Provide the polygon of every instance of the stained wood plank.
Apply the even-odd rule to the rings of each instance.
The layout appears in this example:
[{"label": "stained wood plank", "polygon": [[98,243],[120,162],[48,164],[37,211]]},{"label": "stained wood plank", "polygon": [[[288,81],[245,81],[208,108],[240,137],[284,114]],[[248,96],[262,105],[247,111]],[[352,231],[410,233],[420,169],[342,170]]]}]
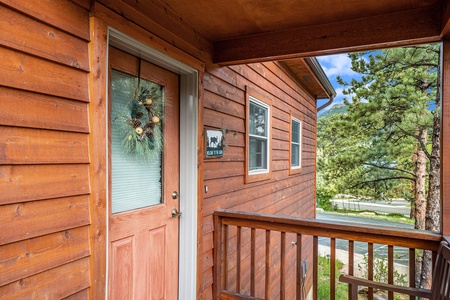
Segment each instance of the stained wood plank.
[{"label": "stained wood plank", "polygon": [[68,0],[38,0],[30,2],[28,1],[1,0],[4,4],[41,21],[79,37],[89,42],[89,14],[87,10]]},{"label": "stained wood plank", "polygon": [[105,125],[107,116],[107,98],[106,93],[108,86],[108,81],[106,71],[108,68],[107,55],[107,36],[108,28],[107,24],[97,18],[91,18],[90,29],[91,27],[90,59],[90,63],[93,67],[89,75],[89,94],[91,101],[89,104],[89,121],[91,132],[89,136],[89,153],[91,160],[89,167],[90,183],[91,189],[90,200],[92,213],[90,230],[92,259],[91,260],[91,275],[94,283],[89,290],[89,297],[92,299],[102,299],[106,293],[105,289],[106,285],[106,255],[106,239],[107,233],[106,226],[107,206],[108,208],[106,195],[107,191],[107,162],[105,149],[107,149],[107,129]]},{"label": "stained wood plank", "polygon": [[242,248],[241,241],[242,243],[241,232],[241,228],[239,225],[237,228],[237,233],[236,240],[237,238],[236,247],[236,281],[236,289],[237,293],[241,293],[241,263],[242,259],[241,254]]},{"label": "stained wood plank", "polygon": [[79,68],[87,71],[89,70],[88,57],[88,46],[87,42],[41,22],[35,19],[0,5],[0,28],[2,28],[2,38],[0,41],[0,45],[11,48],[34,55],[75,68]]},{"label": "stained wood plank", "polygon": [[[207,52],[202,52],[184,43],[186,42],[171,33],[167,34],[167,39],[163,39],[160,35],[155,34],[156,27],[150,27],[151,32],[144,28],[132,22],[121,14],[120,8],[116,10],[116,4],[122,5],[122,2],[108,0],[102,0],[103,4],[108,1],[108,8],[97,1],[96,0],[93,6],[93,12],[95,16],[104,21],[111,26],[151,47],[163,53],[167,54],[173,58],[190,66],[198,70],[202,70],[205,68],[204,59],[197,58],[199,53],[202,57],[204,54],[209,55]],[[160,26],[145,16],[137,15],[133,12],[130,17],[132,18],[137,17],[142,18],[147,22]],[[172,44],[173,38],[175,38],[184,44],[184,50]],[[118,13],[114,13],[109,8],[113,8]],[[186,55],[186,53],[190,53],[192,55]]]},{"label": "stained wood plank", "polygon": [[88,150],[88,138],[87,134],[63,132],[64,131],[52,131],[37,129],[27,129],[21,128],[0,126],[0,165],[5,164],[40,164],[63,163],[89,163]]},{"label": "stained wood plank", "polygon": [[255,263],[256,257],[255,259],[256,253],[256,229],[252,228],[251,229],[251,251],[250,249],[251,254],[250,273],[250,294],[251,296],[255,296],[255,270],[256,266]]},{"label": "stained wood plank", "polygon": [[[89,132],[87,107],[86,103],[59,98],[50,96],[12,89],[0,86],[0,124],[13,126],[61,130],[73,132],[82,132],[87,133]],[[18,105],[18,103],[26,103],[27,107],[30,107],[34,109],[24,109],[24,105]]]},{"label": "stained wood plank", "polygon": [[437,8],[425,8],[415,10],[343,21],[335,23],[331,26],[326,24],[305,27],[279,32],[273,32],[214,42],[214,63],[224,65],[287,59],[357,51],[424,43],[436,42],[440,40],[441,27],[439,18],[434,17],[438,15]]},{"label": "stained wood plank", "polygon": [[[392,246],[388,246],[388,284],[394,284],[394,247]],[[388,293],[388,298],[389,300],[393,300],[394,298],[394,293],[390,291]]]},{"label": "stained wood plank", "polygon": [[0,166],[0,190],[9,192],[0,194],[0,204],[9,204],[28,201],[87,194],[89,193],[88,165],[72,164],[74,165],[44,165],[28,166],[12,165]]},{"label": "stained wood plank", "polygon": [[2,299],[12,300],[19,299],[60,299],[72,295],[77,292],[89,287],[89,258],[84,258],[41,273],[20,280],[1,287],[0,288],[0,295],[2,295]]},{"label": "stained wood plank", "polygon": [[270,286],[271,282],[270,278],[271,270],[271,241],[270,236],[271,238],[271,232],[270,230],[266,230],[265,239],[265,291],[264,296],[265,294],[265,299],[269,299],[271,292]]},{"label": "stained wood plank", "polygon": [[245,128],[244,119],[241,117],[237,117],[230,115],[225,114],[217,111],[213,111],[205,108],[204,115],[204,121],[205,125],[212,127],[229,130],[235,132],[244,132]]},{"label": "stained wood plank", "polygon": [[[336,243],[336,239],[331,237],[330,242],[330,270],[329,268],[330,276],[330,291],[335,291],[336,289]],[[335,293],[331,292],[330,298],[331,300],[335,300]]]},{"label": "stained wood plank", "polygon": [[78,292],[63,299],[66,300],[83,300],[88,299],[89,296],[88,289],[84,289],[84,290]]},{"label": "stained wood plank", "polygon": [[194,56],[203,60],[211,60],[211,56],[212,44],[187,22],[183,18],[179,16],[168,7],[161,2],[144,2],[133,0],[127,0],[120,2],[108,0],[101,0],[106,5],[112,8],[121,15],[127,18],[141,27],[152,32],[170,42]]},{"label": "stained wood plank", "polygon": [[0,228],[2,228],[2,233],[0,236],[0,245],[6,244],[43,235],[78,227],[90,224],[89,211],[89,198],[87,195],[71,197],[22,203],[0,206]]},{"label": "stained wood plank", "polygon": [[79,227],[79,228],[34,238],[15,243],[11,243],[0,247],[0,260],[3,266],[2,271],[2,275],[0,278],[0,287],[10,283],[51,269],[88,256],[89,254],[89,231],[88,227]]},{"label": "stained wood plank", "polygon": [[88,11],[90,10],[91,2],[90,0],[69,0],[72,2],[82,7],[86,10]]},{"label": "stained wood plank", "polygon": [[88,90],[87,73],[81,70],[76,69],[47,61],[6,48],[0,47],[0,52],[3,58],[0,61],[0,72],[9,75],[0,77],[0,85],[7,86],[14,88],[77,100],[87,102],[89,101],[88,94]]},{"label": "stained wood plank", "polygon": [[[443,71],[442,78],[442,122],[441,137],[442,155],[441,153],[442,167],[441,184],[442,188],[441,195],[442,199],[442,216],[450,216],[450,40],[444,38],[443,42],[442,59],[442,67]],[[450,218],[443,217],[442,220],[442,232],[444,236],[450,235]]]}]

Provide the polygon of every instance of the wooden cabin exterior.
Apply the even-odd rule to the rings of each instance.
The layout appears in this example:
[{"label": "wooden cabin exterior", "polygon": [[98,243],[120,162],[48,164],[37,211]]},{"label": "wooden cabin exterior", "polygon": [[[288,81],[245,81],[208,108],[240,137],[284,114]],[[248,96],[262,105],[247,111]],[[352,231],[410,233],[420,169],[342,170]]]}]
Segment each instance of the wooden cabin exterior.
[{"label": "wooden cabin exterior", "polygon": [[[450,51],[446,39],[450,12],[446,1],[432,0],[424,2],[404,0],[384,10],[370,1],[373,15],[362,15],[369,22],[362,27],[358,7],[346,12],[353,21],[344,21],[338,26],[322,25],[334,21],[329,14],[312,26],[311,31],[291,28],[305,26],[318,15],[310,16],[295,24],[296,16],[289,17],[289,6],[275,13],[269,9],[260,17],[255,10],[253,17],[262,20],[273,14],[272,26],[253,26],[245,21],[245,14],[252,15],[251,4],[245,13],[225,16],[232,8],[230,3],[220,3],[215,9],[182,1],[93,0],[46,0],[32,1],[0,0],[0,175],[0,298],[5,299],[147,299],[147,287],[152,287],[161,299],[213,299],[214,250],[213,243],[213,212],[219,209],[225,209],[310,218],[315,218],[315,147],[317,98],[332,98],[334,93],[310,56],[343,51],[444,40],[443,79],[443,214],[448,215],[448,156],[449,74]],[[111,90],[112,70],[158,83],[166,89],[170,104],[163,124],[171,137],[166,139],[164,165],[171,168],[162,179],[164,204],[146,213],[138,209],[137,214],[113,213],[111,178]],[[270,125],[267,172],[255,173],[248,170],[249,128],[249,109],[251,100],[268,108]],[[225,139],[222,157],[206,157],[206,130],[221,131]],[[291,168],[292,118],[301,124],[301,168]],[[355,26],[368,35],[370,26],[382,20],[389,20],[372,36],[356,37]],[[128,232],[144,223],[153,226],[142,230],[151,233],[141,239]],[[145,263],[133,260],[141,249],[149,249]],[[303,253],[312,252],[312,242],[302,243]],[[288,38],[291,34],[304,35],[304,40]],[[169,227],[176,232],[175,238],[164,230]],[[449,223],[444,223],[443,233],[449,232]],[[392,12],[397,15],[386,18],[384,14]],[[318,7],[307,7],[312,14]],[[427,16],[418,23],[417,16]],[[165,223],[156,223],[157,216]],[[307,288],[314,284],[309,278]],[[330,34],[324,37],[324,27]]]}]

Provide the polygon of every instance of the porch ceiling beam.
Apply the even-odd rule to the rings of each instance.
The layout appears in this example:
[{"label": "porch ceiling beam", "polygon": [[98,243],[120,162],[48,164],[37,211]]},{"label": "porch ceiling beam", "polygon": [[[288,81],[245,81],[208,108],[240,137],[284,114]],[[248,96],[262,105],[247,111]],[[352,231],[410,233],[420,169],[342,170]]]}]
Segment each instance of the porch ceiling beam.
[{"label": "porch ceiling beam", "polygon": [[441,20],[442,14],[440,8],[426,8],[389,14],[314,26],[294,29],[278,32],[273,32],[214,42],[214,63],[224,65],[268,61],[273,60],[283,60],[293,58],[307,57],[338,53],[401,46],[413,44],[435,42],[439,41],[442,28]]},{"label": "porch ceiling beam", "polygon": [[444,1],[442,12],[442,29],[441,36],[443,37],[450,38],[450,1]]}]

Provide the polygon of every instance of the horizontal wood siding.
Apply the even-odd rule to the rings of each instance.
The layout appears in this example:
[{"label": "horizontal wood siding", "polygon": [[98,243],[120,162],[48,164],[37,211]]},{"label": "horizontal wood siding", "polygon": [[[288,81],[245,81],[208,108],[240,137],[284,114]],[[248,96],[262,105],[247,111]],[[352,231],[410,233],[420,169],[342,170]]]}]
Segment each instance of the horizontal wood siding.
[{"label": "horizontal wood siding", "polygon": [[89,55],[88,51],[89,33],[89,20],[88,1],[50,0],[22,1],[0,0],[0,27],[2,31],[0,42],[0,115],[0,225],[2,231],[0,238],[0,298],[8,299],[86,299],[90,282],[90,255],[89,146],[88,95]]},{"label": "horizontal wood siding", "polygon": [[[208,69],[202,80],[204,89],[203,98],[204,107],[203,118],[205,128],[226,130],[224,154],[222,158],[204,158],[203,216],[202,268],[201,299],[212,299],[213,259],[213,236],[212,213],[219,208],[303,217],[314,217],[315,181],[315,142],[316,106],[315,99],[286,74],[277,63],[263,63]],[[245,91],[247,86],[261,91],[272,100],[271,139],[271,178],[267,180],[244,184],[245,171],[246,107]],[[302,170],[300,174],[289,175],[289,130],[291,113],[303,121],[302,146]],[[250,230],[241,232],[241,289],[238,293],[250,291],[250,276],[249,272],[250,256]],[[295,295],[295,267],[287,263],[287,295]],[[291,261],[297,251],[291,244],[297,237],[286,235],[286,261]],[[264,277],[256,279],[257,296],[264,297]],[[230,274],[235,274],[236,260],[236,253],[231,253],[228,267]],[[273,280],[271,290],[273,299],[278,298],[280,281]],[[265,232],[257,232],[256,237],[256,249],[265,243]],[[280,235],[272,235],[270,242],[274,249],[279,249]],[[278,270],[280,264],[279,255],[271,253],[273,269]],[[303,253],[313,253],[311,240],[302,244]],[[264,254],[256,250],[256,264],[261,267],[264,263]],[[236,232],[229,232],[230,248],[236,245]],[[232,275],[227,280],[229,285],[233,285],[236,278]]]}]

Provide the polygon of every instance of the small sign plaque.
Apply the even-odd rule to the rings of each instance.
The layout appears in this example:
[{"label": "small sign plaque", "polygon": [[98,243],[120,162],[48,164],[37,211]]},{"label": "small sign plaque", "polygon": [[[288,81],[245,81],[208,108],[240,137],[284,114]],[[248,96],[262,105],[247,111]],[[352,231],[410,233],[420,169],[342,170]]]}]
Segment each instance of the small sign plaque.
[{"label": "small sign plaque", "polygon": [[223,154],[223,132],[219,130],[206,130],[206,157],[221,157]]}]

